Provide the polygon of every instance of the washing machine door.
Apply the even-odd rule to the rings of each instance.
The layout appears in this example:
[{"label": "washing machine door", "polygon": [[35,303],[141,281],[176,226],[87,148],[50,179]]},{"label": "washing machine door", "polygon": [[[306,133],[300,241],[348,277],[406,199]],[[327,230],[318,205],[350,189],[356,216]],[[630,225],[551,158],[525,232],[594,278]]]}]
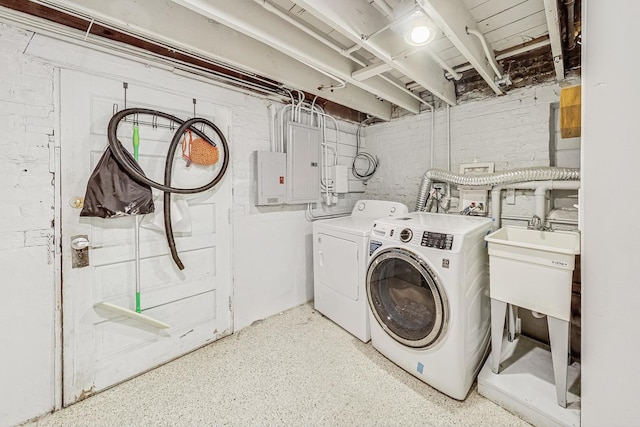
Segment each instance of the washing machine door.
[{"label": "washing machine door", "polygon": [[428,348],[438,343],[445,335],[449,317],[449,310],[446,295],[436,275],[424,260],[412,252],[401,248],[390,248],[380,251],[370,262],[367,274],[367,292],[370,308],[376,320],[387,333],[397,341],[407,346],[417,348]]}]

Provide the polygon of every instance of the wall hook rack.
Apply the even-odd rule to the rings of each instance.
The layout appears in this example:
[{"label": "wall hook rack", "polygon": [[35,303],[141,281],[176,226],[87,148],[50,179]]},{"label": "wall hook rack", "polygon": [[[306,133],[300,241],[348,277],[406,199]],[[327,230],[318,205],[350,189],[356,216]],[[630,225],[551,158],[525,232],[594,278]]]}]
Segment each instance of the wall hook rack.
[{"label": "wall hook rack", "polygon": [[[122,121],[126,123],[131,123],[138,126],[149,126],[154,129],[161,128],[173,131],[177,128],[177,124],[173,120],[169,120],[169,124],[159,123],[157,115],[152,115],[151,121],[145,120],[140,120],[137,112],[134,116],[133,121],[126,116]],[[127,100],[128,82],[123,82],[124,100],[124,109],[127,109]],[[192,98],[193,106],[193,117],[196,118],[196,110],[197,98]],[[117,103],[113,103],[112,114],[115,115],[119,111],[119,107]],[[201,131],[204,132],[204,124],[201,124]]]}]

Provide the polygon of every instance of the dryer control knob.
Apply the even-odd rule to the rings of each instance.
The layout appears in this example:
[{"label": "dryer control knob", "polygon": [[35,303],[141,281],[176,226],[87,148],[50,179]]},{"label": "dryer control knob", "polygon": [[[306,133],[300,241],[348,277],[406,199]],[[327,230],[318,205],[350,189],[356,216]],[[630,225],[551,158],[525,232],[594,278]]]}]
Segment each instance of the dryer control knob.
[{"label": "dryer control knob", "polygon": [[400,240],[405,243],[410,241],[412,239],[413,235],[413,233],[411,229],[405,228],[400,233]]}]

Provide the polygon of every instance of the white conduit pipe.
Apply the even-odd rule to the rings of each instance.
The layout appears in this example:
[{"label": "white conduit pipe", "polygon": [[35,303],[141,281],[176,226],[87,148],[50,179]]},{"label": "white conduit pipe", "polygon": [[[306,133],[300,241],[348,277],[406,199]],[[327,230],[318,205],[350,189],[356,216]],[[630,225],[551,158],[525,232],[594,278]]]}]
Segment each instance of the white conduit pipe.
[{"label": "white conduit pipe", "polygon": [[535,214],[540,218],[543,223],[546,219],[547,212],[546,205],[547,192],[551,190],[578,190],[580,187],[580,181],[574,180],[557,181],[549,180],[547,181],[535,181],[521,182],[503,185],[494,186],[491,192],[491,212],[495,227],[499,229],[501,222],[501,191],[507,189],[534,190],[535,202]]},{"label": "white conduit pipe", "polygon": [[[447,164],[447,170],[451,172],[451,145],[450,124],[451,124],[450,119],[450,107],[447,103]],[[451,184],[447,182],[447,187],[445,199],[443,207],[447,212],[448,210],[451,199]]]},{"label": "white conduit pipe", "polygon": [[432,181],[449,183],[470,186],[494,186],[502,184],[531,181],[561,180],[563,181],[580,179],[580,169],[549,167],[531,167],[527,168],[514,169],[497,172],[474,175],[466,175],[438,169],[433,169],[426,172],[423,177],[416,204],[416,211],[422,211],[426,204]]},{"label": "white conduit pipe", "polygon": [[[365,68],[368,64],[352,56],[351,53],[360,49],[362,47],[357,44],[348,49],[344,49],[302,24],[298,22],[290,16],[280,10],[266,0],[255,0],[256,3],[262,6],[267,10],[275,14],[325,45],[330,48],[353,61],[357,64]],[[383,75],[380,75],[381,78],[397,87],[406,93],[428,106],[431,105],[416,95],[405,87],[401,86],[391,79]],[[313,66],[313,68],[333,79],[337,78],[324,72]],[[344,87],[344,81],[340,80],[340,85],[333,88],[339,88]],[[326,87],[323,89],[330,89]],[[307,62],[305,65],[309,65]]]},{"label": "white conduit pipe", "polygon": [[[323,140],[322,145],[324,158],[323,165],[325,189],[328,206],[330,203],[329,188],[326,184],[329,176],[328,167],[328,157],[327,148],[334,150],[334,165],[338,165],[339,153],[340,134],[338,121],[332,116],[323,112],[320,106],[316,106],[312,104],[309,108],[303,105],[303,100],[295,104],[287,104],[281,109],[280,122],[280,152],[284,152],[285,117],[287,108],[291,108],[292,112],[298,110],[297,121],[301,122],[301,114],[303,111],[311,114],[311,125],[313,122],[313,115],[318,115],[318,127],[322,128],[323,134]],[[336,134],[336,139],[334,147],[325,141],[326,137],[326,118],[330,119],[334,122]],[[323,178],[321,175],[321,182]]]},{"label": "white conduit pipe", "polygon": [[455,69],[450,66],[436,53],[429,49],[427,50],[427,54],[439,64],[454,80],[459,81],[462,77],[462,75],[458,73]]},{"label": "white conduit pipe", "polygon": [[447,120],[447,170],[451,172],[451,148],[450,127],[450,106],[447,104],[446,110],[447,114],[446,118]]},{"label": "white conduit pipe", "polygon": [[430,161],[431,169],[435,168],[434,167],[435,161],[435,145],[434,138],[435,112],[434,108],[430,104],[426,104],[431,108],[431,122],[430,143]]},{"label": "white conduit pipe", "polygon": [[482,33],[468,28],[466,28],[466,32],[475,36],[480,40],[486,56],[498,79],[502,79],[502,75],[496,63],[496,61],[490,51],[486,41]]}]

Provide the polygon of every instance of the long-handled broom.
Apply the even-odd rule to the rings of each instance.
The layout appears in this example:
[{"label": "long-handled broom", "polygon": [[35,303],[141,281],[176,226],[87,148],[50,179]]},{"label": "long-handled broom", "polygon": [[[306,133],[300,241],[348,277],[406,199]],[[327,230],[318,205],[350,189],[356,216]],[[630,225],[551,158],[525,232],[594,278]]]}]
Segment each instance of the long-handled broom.
[{"label": "long-handled broom", "polygon": [[[170,327],[168,324],[141,314],[141,290],[140,267],[140,232],[139,234],[140,222],[139,218],[136,214],[135,219],[135,277],[136,288],[135,303],[135,311],[130,310],[107,302],[101,302],[94,305],[94,307],[104,308],[111,311],[140,321],[160,329],[165,329]],[[137,124],[133,125],[133,139],[134,159],[138,162],[139,148],[139,128]]]}]

